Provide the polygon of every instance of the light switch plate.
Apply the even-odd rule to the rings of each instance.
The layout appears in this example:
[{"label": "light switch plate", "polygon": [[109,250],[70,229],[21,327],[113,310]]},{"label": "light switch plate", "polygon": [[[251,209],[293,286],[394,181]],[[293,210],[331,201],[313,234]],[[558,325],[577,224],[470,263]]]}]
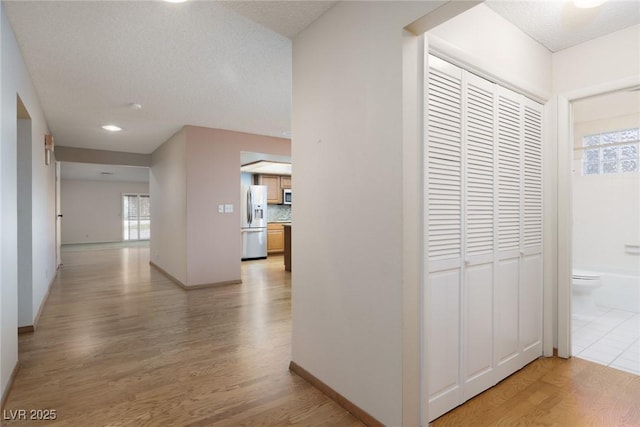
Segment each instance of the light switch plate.
[{"label": "light switch plate", "polygon": [[218,206],[218,213],[224,213],[224,205],[220,204]]},{"label": "light switch plate", "polygon": [[231,204],[226,204],[224,207],[224,212],[227,213],[233,213],[233,205]]}]

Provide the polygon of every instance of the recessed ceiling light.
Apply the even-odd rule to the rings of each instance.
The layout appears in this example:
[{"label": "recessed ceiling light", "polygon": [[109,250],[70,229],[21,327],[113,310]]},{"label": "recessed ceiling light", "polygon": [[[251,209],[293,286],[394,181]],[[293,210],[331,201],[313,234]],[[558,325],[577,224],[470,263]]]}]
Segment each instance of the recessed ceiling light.
[{"label": "recessed ceiling light", "polygon": [[165,2],[174,3],[182,3],[188,1],[186,0],[164,0]]},{"label": "recessed ceiling light", "polygon": [[142,109],[142,105],[138,103],[130,103],[129,106],[131,109],[136,110],[140,110]]},{"label": "recessed ceiling light", "polygon": [[117,132],[122,130],[123,129],[118,126],[114,125],[104,125],[101,127],[105,130],[113,132]]},{"label": "recessed ceiling light", "polygon": [[587,8],[593,8],[601,5],[607,1],[608,0],[573,0],[574,5],[575,7],[584,9]]}]

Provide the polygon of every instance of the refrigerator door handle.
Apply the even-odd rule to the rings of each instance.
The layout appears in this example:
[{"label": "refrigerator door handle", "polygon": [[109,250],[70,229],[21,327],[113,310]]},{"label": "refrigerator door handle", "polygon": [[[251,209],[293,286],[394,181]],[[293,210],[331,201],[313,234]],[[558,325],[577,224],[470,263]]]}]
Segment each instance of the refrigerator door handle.
[{"label": "refrigerator door handle", "polygon": [[244,233],[257,233],[262,232],[266,229],[262,228],[252,228],[248,229],[242,229],[241,232]]},{"label": "refrigerator door handle", "polygon": [[252,203],[251,190],[250,187],[247,191],[247,221],[249,225],[252,223]]}]

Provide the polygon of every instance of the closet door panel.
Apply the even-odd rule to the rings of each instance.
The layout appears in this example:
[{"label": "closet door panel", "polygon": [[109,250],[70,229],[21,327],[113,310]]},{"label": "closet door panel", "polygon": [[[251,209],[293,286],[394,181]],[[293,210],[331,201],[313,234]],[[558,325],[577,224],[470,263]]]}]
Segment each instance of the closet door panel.
[{"label": "closet door panel", "polygon": [[495,85],[470,73],[465,73],[464,81],[465,95],[463,106],[464,116],[464,212],[464,246],[463,329],[463,357],[464,399],[466,400],[492,386],[493,330],[494,220],[494,195]]},{"label": "closet door panel", "polygon": [[461,338],[462,242],[463,177],[462,170],[462,70],[436,58],[430,57],[427,81],[427,119],[425,152],[426,194],[426,245],[428,276],[424,306],[428,308],[425,329],[430,339],[427,349],[427,379],[429,414],[430,419],[437,417],[462,403],[463,392],[460,370]]},{"label": "closet door panel", "polygon": [[520,264],[519,259],[515,258],[498,262],[496,267],[494,303],[494,316],[493,320],[494,340],[494,363],[495,371],[494,382],[498,382],[521,367],[518,360],[519,350],[519,286]]},{"label": "closet door panel", "polygon": [[492,309],[493,305],[493,263],[488,263],[471,266],[465,269],[466,280],[464,289],[463,324],[463,359],[464,401],[487,389],[493,385],[492,367],[493,319]]},{"label": "closet door panel", "polygon": [[522,268],[520,296],[520,328],[521,350],[523,354],[523,365],[530,362],[540,355],[542,348],[542,298],[543,268],[542,245],[543,217],[543,186],[542,107],[538,104],[525,98],[523,102],[524,106],[523,141],[523,211]]},{"label": "closet door panel", "polygon": [[428,348],[428,387],[429,413],[431,420],[440,415],[459,405],[462,401],[462,390],[459,371],[460,343],[460,296],[459,287],[461,271],[458,269],[430,273],[429,277],[427,306],[429,314],[427,326],[430,344]]},{"label": "closet door panel", "polygon": [[522,211],[521,199],[522,195],[522,108],[520,96],[502,87],[497,87],[497,94],[497,246],[496,257],[497,261],[494,300],[495,382],[497,382],[514,372],[521,367],[519,355],[519,305],[521,257]]},{"label": "closet door panel", "polygon": [[542,289],[541,285],[543,278],[543,271],[542,254],[538,253],[524,256],[522,260],[522,272],[520,294],[520,351],[527,353],[533,353],[533,359],[530,355],[524,356],[524,365],[539,356],[542,348]]}]

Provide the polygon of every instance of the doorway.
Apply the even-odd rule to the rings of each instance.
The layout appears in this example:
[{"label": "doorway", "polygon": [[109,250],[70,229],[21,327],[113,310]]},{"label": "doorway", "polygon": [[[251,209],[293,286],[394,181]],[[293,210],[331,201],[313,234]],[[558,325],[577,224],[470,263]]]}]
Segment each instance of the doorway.
[{"label": "doorway", "polygon": [[61,252],[61,244],[62,240],[61,233],[61,223],[63,216],[61,208],[60,178],[61,170],[61,164],[58,160],[55,163],[55,198],[56,220],[56,268],[58,268],[62,265]]},{"label": "doorway", "polygon": [[33,282],[32,259],[33,250],[32,231],[32,122],[31,117],[19,96],[17,96],[17,145],[16,149],[17,165],[17,247],[18,299],[18,330],[24,332],[32,330],[34,318],[33,307]]},{"label": "doorway", "polygon": [[640,126],[640,92],[625,90],[578,100],[572,103],[573,116],[572,201],[572,233],[571,340],[571,355],[640,375],[640,222],[640,174],[639,170]]},{"label": "doorway", "polygon": [[[242,257],[243,261],[274,256],[284,256],[283,268],[291,272],[290,259],[290,242],[285,246],[285,224],[291,224],[291,218],[292,208],[291,199],[286,200],[284,195],[288,193],[291,198],[291,188],[292,166],[290,156],[278,155],[265,153],[240,151],[240,187],[241,193],[239,210],[241,223]],[[264,190],[264,199],[263,212],[265,223],[256,225],[247,220],[248,194],[260,194]],[[254,185],[265,186],[263,190],[249,188]]]},{"label": "doorway", "polygon": [[573,118],[573,105],[578,101],[622,91],[636,91],[640,88],[637,77],[631,77],[607,83],[584,88],[558,95],[556,107],[558,120],[557,150],[557,255],[557,353],[559,357],[568,358],[572,356],[572,286],[573,254],[575,250],[573,239],[573,167],[574,157]]}]

